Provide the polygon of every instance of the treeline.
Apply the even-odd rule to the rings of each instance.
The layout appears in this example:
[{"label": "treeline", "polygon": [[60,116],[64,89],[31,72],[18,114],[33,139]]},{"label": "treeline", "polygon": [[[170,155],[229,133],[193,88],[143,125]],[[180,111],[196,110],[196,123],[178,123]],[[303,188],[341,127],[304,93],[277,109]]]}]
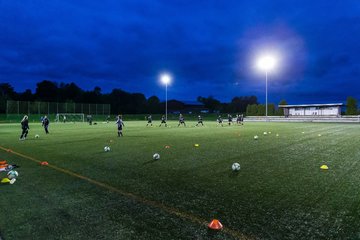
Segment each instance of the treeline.
[{"label": "treeline", "polygon": [[[74,83],[58,83],[48,80],[44,80],[36,84],[36,88],[34,93],[29,89],[23,92],[17,93],[9,83],[0,83],[0,113],[6,113],[6,100],[25,101],[60,102],[77,103],[86,103],[111,104],[111,114],[123,113],[132,114],[163,113],[165,108],[165,103],[161,101],[157,96],[152,96],[147,99],[143,93],[131,93],[118,89],[114,89],[109,93],[102,93],[101,88],[97,87],[90,91],[86,91],[82,89]],[[256,96],[243,96],[235,97],[228,103],[223,103],[211,96],[207,97],[199,96],[196,101],[204,106],[202,108],[176,100],[168,100],[168,108],[169,112],[182,111],[190,111],[194,112],[202,110],[207,110],[211,113],[243,113],[249,115],[265,115],[265,106],[259,104]],[[268,115],[282,115],[282,112],[273,104],[268,104]]]}]

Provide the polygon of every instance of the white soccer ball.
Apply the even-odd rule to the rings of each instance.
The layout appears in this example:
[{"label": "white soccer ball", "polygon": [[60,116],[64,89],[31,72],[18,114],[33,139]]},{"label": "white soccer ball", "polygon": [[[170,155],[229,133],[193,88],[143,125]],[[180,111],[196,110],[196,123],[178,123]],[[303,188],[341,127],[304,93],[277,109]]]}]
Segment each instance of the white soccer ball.
[{"label": "white soccer ball", "polygon": [[39,138],[39,135],[37,134],[36,133],[35,138]]},{"label": "white soccer ball", "polygon": [[19,175],[17,171],[12,170],[8,172],[7,175],[8,179],[10,179],[10,180],[18,177],[18,175]]},{"label": "white soccer ball", "polygon": [[257,134],[256,136],[255,134],[254,139],[257,140],[258,138]]},{"label": "white soccer ball", "polygon": [[265,135],[267,135],[267,132],[262,133]]},{"label": "white soccer ball", "polygon": [[238,163],[233,163],[232,166],[232,170],[235,171],[239,171],[240,169],[240,164]]},{"label": "white soccer ball", "polygon": [[105,153],[106,152],[110,151],[110,147],[109,146],[105,146],[104,149]]},{"label": "white soccer ball", "polygon": [[160,154],[156,153],[153,155],[153,159],[156,160],[160,159]]}]

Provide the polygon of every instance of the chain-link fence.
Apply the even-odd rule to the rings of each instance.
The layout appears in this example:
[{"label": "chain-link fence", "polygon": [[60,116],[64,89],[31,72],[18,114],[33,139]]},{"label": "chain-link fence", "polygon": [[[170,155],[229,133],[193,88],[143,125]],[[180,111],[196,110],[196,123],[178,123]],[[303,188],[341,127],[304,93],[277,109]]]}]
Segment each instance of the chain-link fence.
[{"label": "chain-link fence", "polygon": [[6,106],[6,114],[46,114],[51,115],[49,114],[66,113],[80,113],[94,115],[110,115],[110,104],[99,104],[79,103],[75,103],[69,102],[65,103],[51,102],[38,102],[20,101],[16,101],[8,100]]}]

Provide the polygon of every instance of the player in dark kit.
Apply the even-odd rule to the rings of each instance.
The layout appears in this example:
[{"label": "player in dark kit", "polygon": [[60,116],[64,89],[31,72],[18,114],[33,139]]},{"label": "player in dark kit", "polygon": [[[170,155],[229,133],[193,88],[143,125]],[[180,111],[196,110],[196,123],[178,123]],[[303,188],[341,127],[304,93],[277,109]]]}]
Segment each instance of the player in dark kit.
[{"label": "player in dark kit", "polygon": [[240,124],[240,114],[236,114],[236,124]]},{"label": "player in dark kit", "polygon": [[49,120],[46,115],[43,119],[42,123],[42,127],[43,126],[46,133],[47,134],[49,134],[48,128],[49,124]]},{"label": "player in dark kit", "polygon": [[179,121],[178,128],[182,123],[186,128],[185,120],[182,114],[180,114],[179,117]]},{"label": "player in dark kit", "polygon": [[25,115],[22,120],[21,122],[22,132],[21,136],[20,136],[19,140],[25,140],[27,136],[28,132],[29,128],[30,130],[28,123],[28,117],[29,116]]},{"label": "player in dark kit", "polygon": [[216,125],[220,125],[220,123],[222,127],[223,125],[223,120],[220,114],[217,119],[218,124]]},{"label": "player in dark kit", "polygon": [[167,126],[166,119],[164,115],[163,114],[161,118],[161,122],[159,126],[160,128],[164,122],[165,126],[166,128]]},{"label": "player in dark kit", "polygon": [[232,122],[232,118],[231,114],[228,114],[228,125],[230,126]]},{"label": "player in dark kit", "polygon": [[151,114],[147,117],[147,121],[148,121],[146,125],[147,127],[150,123],[150,126],[154,125],[152,123],[152,115]]},{"label": "player in dark kit", "polygon": [[243,125],[244,123],[243,124],[244,119],[244,115],[242,113],[240,116],[240,124]]},{"label": "player in dark kit", "polygon": [[123,136],[122,132],[122,128],[124,125],[122,118],[121,114],[120,116],[119,114],[116,122],[116,123],[118,127],[118,137]]},{"label": "player in dark kit", "polygon": [[201,125],[204,126],[202,117],[199,115],[198,118],[198,123],[195,125],[198,126],[199,124],[203,124]]}]

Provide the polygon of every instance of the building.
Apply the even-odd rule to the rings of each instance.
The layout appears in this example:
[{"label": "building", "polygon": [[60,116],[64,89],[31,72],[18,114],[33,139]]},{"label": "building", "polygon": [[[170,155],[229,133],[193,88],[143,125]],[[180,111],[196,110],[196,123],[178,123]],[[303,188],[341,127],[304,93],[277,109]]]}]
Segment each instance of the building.
[{"label": "building", "polygon": [[341,107],[344,105],[341,103],[333,103],[329,104],[312,104],[290,105],[279,105],[278,107],[283,109],[285,117],[298,116],[331,116],[340,117],[341,115]]}]

